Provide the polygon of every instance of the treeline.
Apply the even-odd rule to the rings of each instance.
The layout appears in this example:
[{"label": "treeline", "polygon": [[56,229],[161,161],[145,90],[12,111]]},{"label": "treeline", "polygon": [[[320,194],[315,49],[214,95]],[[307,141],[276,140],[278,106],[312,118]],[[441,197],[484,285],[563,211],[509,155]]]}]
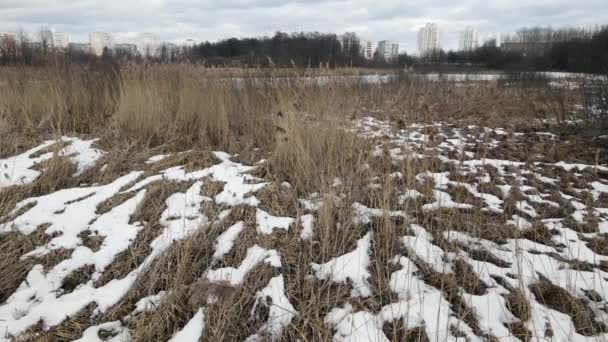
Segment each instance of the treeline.
[{"label": "treeline", "polygon": [[377,52],[372,60],[364,58],[359,45],[358,37],[351,35],[347,44],[338,35],[321,33],[289,33],[277,32],[273,37],[249,38],[234,38],[213,42],[206,42],[188,47],[182,46],[162,45],[154,54],[144,57],[118,50],[106,50],[100,58],[80,49],[54,49],[46,44],[29,42],[24,38],[17,39],[6,36],[0,37],[0,64],[29,64],[40,65],[60,60],[77,63],[88,63],[99,61],[118,63],[126,61],[167,63],[188,62],[212,66],[317,68],[322,67],[404,67],[408,66],[436,68],[441,65],[502,70],[551,70],[575,72],[604,73],[608,65],[608,26],[591,30],[575,29],[527,28],[505,37],[500,45],[495,41],[489,41],[470,51],[435,51],[422,58],[416,58],[401,53],[396,60],[384,61]]},{"label": "treeline", "polygon": [[359,67],[405,66],[414,60],[405,54],[396,60],[388,62],[378,58],[371,60],[365,59],[360,51],[359,40],[355,37],[346,47],[338,35],[314,32],[289,33],[277,32],[274,36],[257,38],[234,38],[213,42],[206,42],[192,46],[179,46],[162,45],[154,53],[144,56],[126,53],[117,49],[105,51],[100,58],[78,49],[47,49],[47,44],[32,43],[22,39],[14,39],[4,36],[0,42],[0,64],[41,64],[61,58],[78,63],[87,63],[97,59],[119,61],[172,63],[185,61],[213,66],[276,67],[308,67],[312,68],[327,67],[331,68],[348,66]]},{"label": "treeline", "polygon": [[419,60],[417,64],[438,65],[436,64],[469,65],[501,70],[514,70],[557,71],[591,73],[608,73],[608,26],[592,29],[578,29],[524,28],[513,34],[504,36],[500,45],[494,40],[487,41],[482,46],[469,51],[447,51],[439,50],[429,54],[426,58]]},{"label": "treeline", "polygon": [[350,32],[347,43],[337,35],[316,32],[308,33],[304,32],[296,33],[290,33],[277,32],[273,37],[251,38],[238,39],[233,38],[213,43],[207,42],[193,47],[186,52],[187,58],[192,61],[203,61],[211,65],[228,64],[251,66],[312,67],[340,67],[344,66],[361,67],[404,67],[414,63],[414,59],[405,53],[400,54],[397,59],[389,61],[385,60],[376,53],[373,59],[365,59],[360,45],[360,39]]},{"label": "treeline", "polygon": [[188,59],[196,61],[203,61],[210,64],[238,64],[248,66],[282,66],[321,67],[328,66],[333,67],[353,64],[357,66],[364,64],[363,58],[359,56],[359,51],[354,49],[346,50],[342,48],[342,44],[336,35],[317,33],[300,33],[290,34],[279,32],[272,37],[239,39],[235,38],[220,41],[216,43],[206,42],[192,48],[187,54]]}]

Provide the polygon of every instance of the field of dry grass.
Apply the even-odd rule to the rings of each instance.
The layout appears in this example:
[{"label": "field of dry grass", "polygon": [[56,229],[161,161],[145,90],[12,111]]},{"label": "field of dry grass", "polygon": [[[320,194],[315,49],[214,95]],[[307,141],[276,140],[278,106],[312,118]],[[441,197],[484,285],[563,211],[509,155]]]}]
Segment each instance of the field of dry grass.
[{"label": "field of dry grass", "polygon": [[[131,65],[113,69],[106,66],[0,69],[0,295],[0,340],[35,341],[308,341],[603,340],[607,338],[608,234],[608,171],[604,139],[577,128],[581,96],[576,87],[524,82],[430,82],[402,75],[389,82],[359,82],[355,79],[316,82],[306,79],[271,80],[307,72],[283,70],[252,74],[237,70],[208,69],[190,65]],[[323,75],[346,75],[346,71],[324,71]]]}]

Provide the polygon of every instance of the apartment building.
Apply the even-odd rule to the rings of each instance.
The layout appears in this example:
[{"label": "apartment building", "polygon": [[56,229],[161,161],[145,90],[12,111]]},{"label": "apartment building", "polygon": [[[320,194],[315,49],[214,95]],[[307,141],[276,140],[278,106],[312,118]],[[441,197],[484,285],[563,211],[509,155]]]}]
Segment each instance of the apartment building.
[{"label": "apartment building", "polygon": [[420,57],[424,57],[427,56],[433,52],[441,49],[441,33],[439,28],[437,24],[433,23],[427,23],[424,27],[420,28],[418,34],[418,52]]},{"label": "apartment building", "polygon": [[114,46],[113,39],[112,35],[108,33],[104,32],[93,32],[89,34],[89,43],[92,53],[97,56],[101,56],[106,48],[107,49],[112,50]]},{"label": "apartment building", "polygon": [[464,30],[460,32],[459,39],[459,51],[471,51],[478,47],[479,43],[478,38],[478,33],[472,26],[467,26]]},{"label": "apartment building", "polygon": [[378,42],[378,52],[379,58],[387,62],[393,62],[397,60],[399,52],[398,51],[399,47],[397,43],[392,42],[385,40]]}]

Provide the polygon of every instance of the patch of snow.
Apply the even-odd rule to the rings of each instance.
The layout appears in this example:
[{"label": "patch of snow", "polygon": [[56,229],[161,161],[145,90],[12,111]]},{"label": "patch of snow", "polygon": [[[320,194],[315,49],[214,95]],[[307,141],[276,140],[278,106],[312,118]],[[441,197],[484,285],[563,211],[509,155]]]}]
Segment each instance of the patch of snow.
[{"label": "patch of snow", "polygon": [[268,319],[261,327],[257,333],[246,339],[247,342],[262,341],[267,341],[266,336],[270,336],[272,341],[279,341],[284,328],[286,328],[297,314],[297,312],[286,296],[284,290],[285,288],[283,274],[271,279],[266,287],[256,293],[256,301],[252,309],[252,315],[254,314],[258,306],[264,306],[268,308]]},{"label": "patch of snow", "polygon": [[215,245],[215,249],[213,257],[215,260],[219,260],[223,258],[232,248],[235,241],[244,228],[244,222],[240,221],[230,227],[217,238]]},{"label": "patch of snow", "polygon": [[209,201],[212,199],[200,195],[203,182],[199,181],[193,184],[185,193],[176,193],[168,197],[165,202],[167,207],[163,212],[159,221],[164,228],[159,236],[154,239],[150,245],[152,248],[152,252],[146,259],[149,263],[175,242],[183,239],[189,236],[200,228],[208,225],[208,218],[200,212],[203,201]]},{"label": "patch of snow", "polygon": [[336,333],[332,339],[336,342],[389,342],[382,329],[382,324],[376,316],[369,312],[362,311],[356,313],[352,313],[352,308],[348,303],[345,309],[339,308],[335,308],[326,315],[323,323],[334,326]]},{"label": "patch of snow", "polygon": [[524,230],[532,228],[533,226],[531,223],[524,218],[518,215],[512,215],[512,220],[508,220],[506,224],[511,224],[520,230]]},{"label": "patch of snow", "polygon": [[300,233],[300,239],[303,240],[308,241],[313,239],[314,237],[314,216],[311,214],[307,214],[300,217],[300,221],[302,226],[302,229]]},{"label": "patch of snow", "polygon": [[222,162],[208,168],[190,172],[186,172],[184,166],[179,166],[166,169],[159,174],[148,177],[139,182],[125,192],[135,191],[157,181],[193,181],[208,177],[214,181],[223,182],[225,183],[223,191],[216,195],[215,200],[216,204],[222,204],[230,206],[242,205],[257,206],[260,201],[254,196],[248,196],[269,184],[265,182],[252,183],[252,181],[259,181],[259,179],[246,173],[256,168],[253,166],[247,166],[234,162],[230,160],[231,156],[223,152],[214,152],[214,155]]},{"label": "patch of snow", "polygon": [[402,241],[405,247],[412,251],[415,255],[431,267],[437,272],[442,273],[452,273],[453,271],[448,261],[449,257],[441,248],[431,243],[433,237],[421,226],[413,224],[410,227],[415,234],[415,236],[403,236]]},{"label": "patch of snow", "polygon": [[156,155],[149,158],[145,161],[145,164],[150,165],[156,163],[165,159],[171,156],[170,154],[159,154],[161,155]]},{"label": "patch of snow", "polygon": [[368,232],[364,237],[357,242],[357,248],[351,252],[335,258],[325,263],[321,264],[311,263],[311,267],[314,272],[316,277],[321,280],[330,280],[334,282],[345,284],[349,281],[352,283],[353,288],[351,291],[351,296],[358,297],[369,297],[371,294],[371,289],[368,280],[370,276],[368,269],[370,261],[369,252],[372,237],[372,233]]},{"label": "patch of snow", "polygon": [[402,205],[409,199],[416,199],[423,196],[421,193],[416,190],[410,189],[411,190],[407,190],[401,195],[399,195],[398,200],[399,204]]},{"label": "patch of snow", "polygon": [[191,320],[186,324],[182,330],[174,334],[172,338],[168,342],[198,342],[203,334],[205,326],[205,316],[202,308],[199,309]]},{"label": "patch of snow", "polygon": [[164,298],[166,297],[167,293],[166,291],[160,291],[158,294],[149,296],[142,298],[135,304],[136,308],[131,312],[131,315],[136,315],[140,313],[156,310],[161,303]]},{"label": "patch of snow", "polygon": [[431,203],[423,205],[422,208],[423,211],[432,211],[441,208],[467,209],[472,209],[473,207],[472,205],[463,203],[458,203],[453,201],[451,196],[446,192],[441,191],[437,190],[433,190],[433,192],[436,202]]},{"label": "patch of snow", "polygon": [[36,165],[47,161],[54,157],[54,152],[49,152],[33,157],[32,156],[57,143],[61,142],[69,144],[57,152],[58,156],[68,157],[72,163],[76,165],[77,170],[75,174],[77,176],[90,168],[104,155],[104,151],[91,147],[98,139],[88,140],[82,140],[78,138],[64,137],[56,141],[52,140],[46,141],[38,146],[18,155],[4,159],[0,159],[0,188],[29,184],[33,182],[40,176],[41,172],[33,169],[32,168]]},{"label": "patch of snow", "polygon": [[353,214],[353,222],[357,225],[363,225],[367,224],[371,222],[373,217],[382,217],[386,215],[390,217],[401,217],[406,218],[405,212],[401,211],[393,211],[374,208],[370,208],[360,203],[356,202],[352,204]]},{"label": "patch of snow", "polygon": [[[109,322],[87,328],[83,333],[82,337],[72,342],[124,342],[131,341],[131,336],[128,331],[128,329],[122,325],[121,321],[116,321],[112,322]],[[115,335],[108,339],[102,339],[98,336],[101,331],[111,333]]]},{"label": "patch of snow", "polygon": [[212,282],[226,282],[234,286],[240,285],[244,280],[248,273],[259,264],[263,262],[275,267],[281,267],[281,261],[278,253],[274,250],[268,250],[256,245],[254,245],[247,250],[246,257],[238,268],[231,267],[227,267],[214,270],[209,270],[206,275],[207,279]]},{"label": "patch of snow", "polygon": [[516,209],[525,214],[535,219],[538,215],[535,209],[529,204],[525,201],[520,201],[516,202]]},{"label": "patch of snow", "polygon": [[290,217],[281,217],[273,216],[266,212],[258,208],[256,212],[257,232],[268,235],[272,234],[274,229],[281,229],[287,231],[291,225],[295,223],[295,219]]}]

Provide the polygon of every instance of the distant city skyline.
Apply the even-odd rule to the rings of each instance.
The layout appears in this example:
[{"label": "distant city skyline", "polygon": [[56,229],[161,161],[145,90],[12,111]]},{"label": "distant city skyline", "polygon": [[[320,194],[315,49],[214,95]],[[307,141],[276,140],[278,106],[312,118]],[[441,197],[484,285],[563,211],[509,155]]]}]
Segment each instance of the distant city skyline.
[{"label": "distant city skyline", "polygon": [[32,32],[43,26],[51,27],[68,35],[71,42],[87,43],[89,33],[99,31],[112,33],[116,42],[131,42],[129,38],[140,33],[150,32],[158,36],[160,41],[180,43],[192,38],[198,42],[219,40],[234,37],[249,37],[270,36],[276,31],[314,31],[335,33],[354,32],[363,40],[376,42],[387,40],[398,44],[401,52],[414,53],[417,49],[417,31],[428,22],[434,22],[444,31],[442,48],[457,50],[459,46],[459,33],[468,26],[473,27],[480,35],[480,43],[490,36],[511,32],[526,26],[590,26],[608,23],[608,7],[603,0],[582,0],[575,3],[563,0],[529,2],[524,0],[501,0],[493,1],[465,0],[455,3],[436,0],[421,2],[394,0],[377,1],[365,0],[293,1],[271,0],[228,0],[220,2],[208,0],[199,1],[183,0],[124,0],[110,3],[97,0],[78,2],[66,0],[55,0],[51,3],[38,0],[4,0],[0,5],[0,31],[16,31],[22,29]]}]

